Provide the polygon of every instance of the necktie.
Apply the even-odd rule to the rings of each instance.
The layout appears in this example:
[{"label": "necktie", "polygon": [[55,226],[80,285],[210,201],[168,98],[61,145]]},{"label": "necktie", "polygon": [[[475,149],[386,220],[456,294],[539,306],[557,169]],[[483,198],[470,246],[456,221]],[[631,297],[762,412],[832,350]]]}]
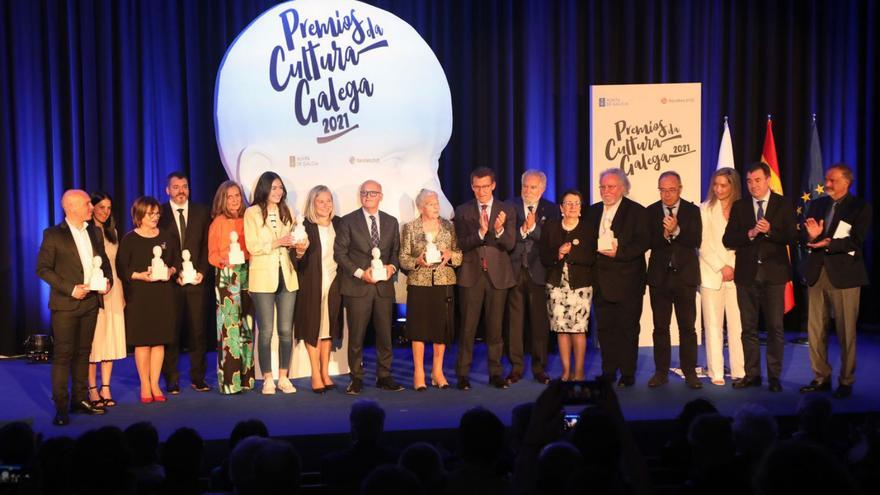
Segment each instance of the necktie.
[{"label": "necktie", "polygon": [[[488,224],[488,214],[487,210],[488,206],[487,204],[481,204],[481,216],[482,222]],[[481,247],[480,251],[481,257],[481,267],[483,271],[488,271],[488,264],[487,260],[483,254],[485,248]]]},{"label": "necktie", "polygon": [[670,206],[665,207],[667,208],[668,212],[668,216],[674,216],[674,207]]},{"label": "necktie", "polygon": [[764,209],[763,204],[766,200],[758,200],[757,203],[758,203],[758,207],[756,215],[756,220],[759,221],[764,218],[765,213]]},{"label": "necktie", "polygon": [[[527,238],[524,244],[524,254],[522,257],[522,266],[528,270],[529,265],[528,260],[533,242]],[[534,212],[535,206],[533,205],[527,205],[528,214],[532,214]]]},{"label": "necktie", "polygon": [[[668,269],[675,271],[676,269],[674,250],[670,252],[670,259],[668,265]],[[668,214],[670,217],[674,217],[674,207],[670,206],[667,206]],[[669,239],[671,241],[673,237],[671,235]]]},{"label": "necktie", "polygon": [[378,247],[379,243],[379,234],[375,217],[374,215],[370,215],[371,225],[370,232],[371,244],[373,248]]},{"label": "necktie", "polygon": [[186,222],[183,212],[185,210],[182,208],[178,208],[177,210],[179,218],[180,236],[181,249],[184,249],[185,240]]},{"label": "necktie", "polygon": [[824,221],[824,233],[827,234],[831,229],[831,225],[833,221],[839,202],[833,202],[831,207],[826,214]]}]

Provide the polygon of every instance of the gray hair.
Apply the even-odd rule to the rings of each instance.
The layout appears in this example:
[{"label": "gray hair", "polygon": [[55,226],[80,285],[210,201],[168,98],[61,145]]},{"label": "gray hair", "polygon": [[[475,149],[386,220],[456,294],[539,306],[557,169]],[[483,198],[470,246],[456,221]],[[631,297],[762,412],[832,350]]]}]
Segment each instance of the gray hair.
[{"label": "gray hair", "polygon": [[521,177],[521,183],[523,183],[528,176],[533,176],[538,177],[543,187],[546,187],[547,182],[547,178],[545,173],[539,170],[535,169],[529,169],[524,171]]},{"label": "gray hair", "polygon": [[678,180],[679,184],[682,184],[681,176],[676,172],[671,170],[661,173],[658,179],[658,185],[661,180],[662,180],[667,177],[674,177]]},{"label": "gray hair", "polygon": [[605,176],[611,175],[616,176],[619,180],[624,186],[625,191],[624,195],[628,195],[630,191],[631,186],[627,176],[620,168],[613,167],[605,170],[600,173],[599,180],[600,183]]},{"label": "gray hair", "polygon": [[439,197],[437,192],[429,189],[423,188],[417,195],[415,199],[416,208],[421,209],[428,197],[433,196]]}]

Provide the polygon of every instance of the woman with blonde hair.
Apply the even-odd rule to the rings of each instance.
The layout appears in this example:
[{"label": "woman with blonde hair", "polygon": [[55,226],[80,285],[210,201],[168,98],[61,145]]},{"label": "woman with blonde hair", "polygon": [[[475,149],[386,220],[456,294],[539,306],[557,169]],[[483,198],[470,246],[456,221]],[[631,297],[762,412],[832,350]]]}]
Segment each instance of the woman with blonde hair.
[{"label": "woman with blonde hair", "polygon": [[732,204],[741,197],[741,177],[734,168],[725,167],[717,170],[712,176],[706,201],[701,205],[702,239],[699,254],[701,281],[700,291],[705,332],[708,374],[713,384],[720,386],[725,385],[723,348],[725,319],[727,324],[727,338],[731,377],[735,382],[745,376],[744,359],[741,336],[742,329],[734,279],[735,261],[735,251],[728,249],[723,245],[722,240],[728,221]]},{"label": "woman with blonde hair", "polygon": [[[254,358],[253,354],[254,308],[248,289],[248,266],[249,254],[245,248],[244,216],[246,206],[241,187],[234,181],[229,180],[222,183],[215,193],[212,209],[213,220],[208,230],[208,261],[215,269],[215,287],[217,334],[217,367],[218,389],[221,394],[233,394],[252,389],[255,383]],[[244,263],[234,264],[230,262],[230,247],[242,250]],[[236,237],[237,247],[232,246],[232,237]]]},{"label": "woman with blonde hair", "polygon": [[319,185],[312,188],[308,194],[304,209],[304,226],[308,239],[308,247],[298,263],[297,272],[300,290],[294,313],[294,330],[296,339],[304,340],[311,365],[311,386],[314,393],[323,393],[336,387],[329,375],[329,362],[332,343],[342,339],[342,300],[337,273],[337,264],[334,259],[334,244],[340,220],[335,214],[332,194],[327,186]]}]

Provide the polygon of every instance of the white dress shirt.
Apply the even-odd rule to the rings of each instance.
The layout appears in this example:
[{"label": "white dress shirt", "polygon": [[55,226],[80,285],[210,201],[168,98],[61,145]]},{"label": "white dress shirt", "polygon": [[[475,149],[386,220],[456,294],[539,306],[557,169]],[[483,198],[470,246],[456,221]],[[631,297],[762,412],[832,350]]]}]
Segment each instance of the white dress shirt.
[{"label": "white dress shirt", "polygon": [[88,224],[85,222],[78,226],[74,224],[68,219],[66,220],[74,240],[83,269],[84,279],[81,283],[87,284],[90,281],[92,269],[92,262],[94,255],[91,242],[87,228]]}]

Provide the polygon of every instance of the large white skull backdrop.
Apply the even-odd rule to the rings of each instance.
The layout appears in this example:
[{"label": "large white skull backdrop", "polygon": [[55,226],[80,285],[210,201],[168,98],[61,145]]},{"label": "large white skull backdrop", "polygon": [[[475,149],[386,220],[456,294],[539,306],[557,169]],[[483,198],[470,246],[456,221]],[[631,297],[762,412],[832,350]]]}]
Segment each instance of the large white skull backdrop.
[{"label": "large white skull backdrop", "polygon": [[217,139],[222,161],[229,176],[240,183],[249,199],[259,176],[267,170],[280,174],[287,188],[289,205],[301,213],[308,190],[318,184],[327,185],[334,193],[338,215],[358,208],[358,187],[363,180],[374,179],[382,184],[384,197],[381,208],[404,222],[416,216],[413,200],[423,187],[439,192],[442,215],[450,217],[452,209],[441,188],[437,174],[439,156],[449,140],[452,127],[451,95],[446,77],[433,51],[412,27],[389,12],[352,0],[296,0],[279,4],[257,17],[229,47],[218,73],[215,92],[215,112]]}]

